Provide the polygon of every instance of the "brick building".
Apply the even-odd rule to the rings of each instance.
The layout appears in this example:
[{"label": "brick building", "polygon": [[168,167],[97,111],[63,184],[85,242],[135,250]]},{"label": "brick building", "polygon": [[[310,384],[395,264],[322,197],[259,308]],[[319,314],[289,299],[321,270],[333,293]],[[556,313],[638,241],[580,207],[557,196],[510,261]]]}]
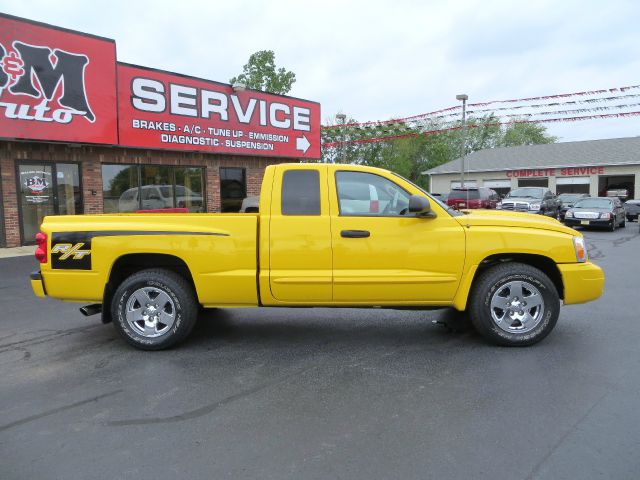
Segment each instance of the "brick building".
[{"label": "brick building", "polygon": [[265,167],[270,164],[319,158],[320,152],[320,106],[314,102],[245,89],[242,85],[230,85],[178,74],[117,62],[113,40],[0,14],[0,202],[0,245],[9,247],[32,243],[44,215],[116,213],[179,208],[194,212],[238,212],[243,198],[258,195]]}]

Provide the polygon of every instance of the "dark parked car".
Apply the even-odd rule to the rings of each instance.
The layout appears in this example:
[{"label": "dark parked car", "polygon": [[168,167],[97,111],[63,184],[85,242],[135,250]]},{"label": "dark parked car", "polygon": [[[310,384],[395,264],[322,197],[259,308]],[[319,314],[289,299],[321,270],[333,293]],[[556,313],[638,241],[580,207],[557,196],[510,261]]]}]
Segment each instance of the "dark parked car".
[{"label": "dark parked car", "polygon": [[454,188],[448,195],[446,202],[449,206],[455,209],[494,209],[500,198],[498,194],[492,189],[484,187],[473,188],[472,186],[468,188]]},{"label": "dark parked car", "polygon": [[560,203],[555,195],[547,187],[520,187],[510,191],[497,206],[498,209],[533,213],[558,218],[560,207]]},{"label": "dark parked car", "polygon": [[559,220],[564,221],[565,214],[567,210],[573,206],[576,202],[584,198],[589,198],[591,195],[584,193],[563,193],[558,196],[558,200],[560,201]]},{"label": "dark parked car", "polygon": [[627,220],[630,221],[637,220],[640,213],[640,199],[635,199],[626,201],[623,206],[625,210]]},{"label": "dark parked car", "polygon": [[619,198],[598,197],[584,199],[579,201],[565,213],[565,224],[569,226],[586,226],[605,227],[612,231],[618,226],[624,227],[626,223],[625,211]]}]

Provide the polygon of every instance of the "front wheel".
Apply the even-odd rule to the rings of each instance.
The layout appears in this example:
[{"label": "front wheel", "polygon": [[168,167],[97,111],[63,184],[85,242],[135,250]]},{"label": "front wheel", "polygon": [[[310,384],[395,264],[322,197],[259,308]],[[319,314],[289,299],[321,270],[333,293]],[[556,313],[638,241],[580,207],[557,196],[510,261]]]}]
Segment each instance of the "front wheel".
[{"label": "front wheel", "polygon": [[474,283],[469,302],[469,311],[473,325],[480,334],[493,343],[504,346],[526,346],[534,344],[545,338],[555,326],[559,317],[560,300],[556,287],[546,274],[538,269],[526,264],[511,262],[492,267],[482,273]]},{"label": "front wheel", "polygon": [[174,345],[185,339],[197,321],[198,305],[192,287],[183,277],[172,271],[161,269],[148,269],[137,272],[123,281],[115,292],[112,303],[112,315],[114,326],[127,342],[136,347],[145,350],[161,350]]}]

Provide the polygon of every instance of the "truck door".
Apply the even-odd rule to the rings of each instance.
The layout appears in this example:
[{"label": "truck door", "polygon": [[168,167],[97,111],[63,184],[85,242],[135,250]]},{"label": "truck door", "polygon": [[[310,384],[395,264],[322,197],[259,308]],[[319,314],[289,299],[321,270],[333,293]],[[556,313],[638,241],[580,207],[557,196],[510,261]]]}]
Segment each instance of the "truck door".
[{"label": "truck door", "polygon": [[315,302],[330,302],[332,294],[332,265],[331,240],[327,177],[327,167],[323,165],[301,165],[276,167],[273,186],[269,226],[269,283],[272,296],[279,301],[307,304]]},{"label": "truck door", "polygon": [[333,268],[333,301],[338,303],[397,304],[449,302],[453,299],[460,281],[465,255],[465,235],[463,229],[455,219],[441,209],[436,218],[420,218],[408,213],[408,204],[411,193],[399,184],[399,178],[358,171],[335,171],[329,178],[330,191]]}]

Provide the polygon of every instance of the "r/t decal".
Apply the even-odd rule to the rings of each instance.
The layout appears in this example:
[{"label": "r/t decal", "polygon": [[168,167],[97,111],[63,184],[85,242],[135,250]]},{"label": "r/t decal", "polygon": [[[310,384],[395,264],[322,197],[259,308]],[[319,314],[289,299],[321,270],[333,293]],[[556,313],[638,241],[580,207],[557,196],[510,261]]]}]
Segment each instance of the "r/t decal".
[{"label": "r/t decal", "polygon": [[80,250],[86,243],[78,243],[74,244],[66,243],[60,243],[55,245],[52,249],[52,254],[59,253],[63,254],[58,257],[59,260],[65,260],[71,257],[75,260],[81,260],[92,252],[89,250]]}]

